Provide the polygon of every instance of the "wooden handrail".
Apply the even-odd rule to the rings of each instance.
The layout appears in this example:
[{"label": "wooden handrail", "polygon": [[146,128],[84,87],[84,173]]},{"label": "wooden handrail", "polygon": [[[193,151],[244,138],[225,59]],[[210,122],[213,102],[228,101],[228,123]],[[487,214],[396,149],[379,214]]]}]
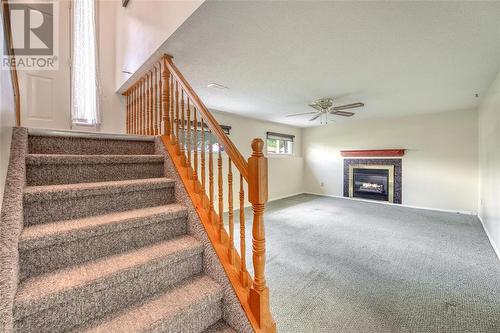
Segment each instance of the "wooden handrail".
[{"label": "wooden handrail", "polygon": [[248,181],[248,163],[222,129],[216,120],[206,107],[199,97],[173,62],[173,57],[169,55],[164,55],[167,67],[176,78],[196,108],[202,115],[208,128],[211,130],[214,135],[223,146],[227,154],[231,159],[245,179]]},{"label": "wooden handrail", "polygon": [[[4,36],[9,57],[15,57],[13,49],[11,25],[10,20],[10,9],[9,4],[6,0],[2,0],[2,9]],[[10,67],[10,71],[13,88],[14,99],[15,103],[15,112],[16,126],[21,126],[20,100],[20,94],[18,77],[15,60]]]},{"label": "wooden handrail", "polygon": [[[173,57],[164,54],[155,64],[124,93],[126,97],[126,128],[128,133],[152,135],[161,134],[163,143],[197,212],[198,216],[254,331],[260,333],[274,333],[277,328],[270,312],[269,293],[265,277],[265,248],[264,215],[265,205],[268,199],[268,185],[267,160],[262,151],[265,143],[258,137],[251,142],[252,154],[248,161],[244,158],[173,62]],[[252,243],[252,257],[254,272],[253,278],[246,269],[245,215],[245,202],[249,202],[253,210]],[[240,181],[237,195],[239,202],[240,243],[239,252],[235,247],[233,173],[237,169]],[[248,183],[248,198],[245,198],[244,181]],[[157,71],[161,73],[159,83],[157,75],[151,75]],[[155,120],[157,116],[164,124],[156,124]],[[225,228],[224,219],[228,220],[229,230]],[[223,190],[227,185],[227,199]],[[227,159],[222,159],[222,154],[227,154]],[[226,206],[228,209],[226,218],[224,210]],[[200,163],[198,163],[198,150],[200,154]],[[157,114],[156,105],[161,111]],[[226,181],[224,174],[227,170]]]}]

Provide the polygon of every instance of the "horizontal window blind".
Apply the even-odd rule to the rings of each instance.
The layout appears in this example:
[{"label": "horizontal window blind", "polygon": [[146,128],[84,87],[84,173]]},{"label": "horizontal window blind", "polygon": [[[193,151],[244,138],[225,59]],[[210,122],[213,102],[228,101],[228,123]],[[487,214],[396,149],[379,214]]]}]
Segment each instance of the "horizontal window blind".
[{"label": "horizontal window blind", "polygon": [[285,141],[289,141],[293,142],[295,137],[294,135],[285,134],[272,132],[267,132],[267,139],[281,140]]}]

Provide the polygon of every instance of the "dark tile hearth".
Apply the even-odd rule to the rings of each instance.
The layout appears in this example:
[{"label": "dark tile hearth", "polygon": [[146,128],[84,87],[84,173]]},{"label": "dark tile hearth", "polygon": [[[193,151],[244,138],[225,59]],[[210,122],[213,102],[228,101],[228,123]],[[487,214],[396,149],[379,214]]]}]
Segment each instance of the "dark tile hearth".
[{"label": "dark tile hearth", "polygon": [[344,159],[344,170],[343,193],[344,197],[349,197],[349,166],[352,164],[361,164],[384,165],[394,165],[394,198],[393,202],[397,204],[402,204],[402,159],[386,159],[372,158],[370,159]]}]

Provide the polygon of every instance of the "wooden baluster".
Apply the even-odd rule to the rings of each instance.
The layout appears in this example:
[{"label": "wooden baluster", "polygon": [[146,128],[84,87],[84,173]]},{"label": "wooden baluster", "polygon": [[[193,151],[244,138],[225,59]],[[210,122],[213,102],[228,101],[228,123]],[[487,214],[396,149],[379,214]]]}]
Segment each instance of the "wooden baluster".
[{"label": "wooden baluster", "polygon": [[[203,197],[205,195],[206,187],[206,178],[205,159],[206,141],[205,136],[205,126],[203,117],[201,115],[201,191],[200,191]],[[205,206],[205,201],[204,203],[204,208]]]},{"label": "wooden baluster", "polygon": [[148,79],[144,78],[143,83],[143,99],[142,122],[142,134],[145,135],[147,134],[146,127],[147,129],[147,99],[147,80]]},{"label": "wooden baluster", "polygon": [[127,91],[125,95],[126,97],[126,132],[128,135],[129,131],[129,126],[130,108],[130,102],[129,91]]},{"label": "wooden baluster", "polygon": [[176,121],[175,123],[176,127],[176,131],[175,136],[176,136],[175,140],[177,145],[176,150],[176,151],[178,155],[180,154],[179,135],[179,96],[178,83],[176,80],[175,88],[176,86],[175,93],[176,104],[175,107],[176,115],[175,117]]},{"label": "wooden baluster", "polygon": [[134,127],[134,134],[138,134],[139,122],[139,87],[140,86],[136,85],[134,91],[135,89],[135,108]]},{"label": "wooden baluster", "polygon": [[154,136],[159,134],[158,127],[158,113],[159,109],[158,104],[158,83],[157,68],[155,64],[154,69],[154,96],[154,115],[153,132]]},{"label": "wooden baluster", "polygon": [[162,105],[163,117],[164,135],[168,136],[171,134],[170,117],[170,74],[168,70],[167,66],[163,65],[163,69],[162,76],[163,80],[160,82],[161,86],[160,90],[162,91]]},{"label": "wooden baluster", "polygon": [[147,82],[145,78],[143,81],[143,88],[142,86],[143,91],[143,95],[142,116],[142,128],[141,130],[143,135],[146,135],[147,112],[147,91],[146,93],[147,85],[146,87]]},{"label": "wooden baluster", "polygon": [[146,101],[145,114],[146,118],[145,119],[145,125],[144,127],[145,131],[145,135],[150,135],[150,129],[149,125],[150,119],[150,103],[149,84],[149,76],[150,75],[146,74],[145,81],[145,103]]},{"label": "wooden baluster", "polygon": [[267,158],[263,155],[262,151],[264,144],[263,140],[259,138],[252,141],[252,156],[248,159],[249,182],[249,200],[252,205],[253,211],[253,227],[252,231],[253,241],[253,251],[254,281],[249,294],[249,300],[250,306],[260,326],[264,330],[275,331],[275,324],[270,313],[269,304],[269,291],[266,285],[265,274],[265,240],[264,221],[263,216],[266,203],[268,199],[268,187]]},{"label": "wooden baluster", "polygon": [[162,127],[163,119],[164,115],[162,111],[163,101],[162,72],[161,65],[161,61],[159,61],[158,64],[158,73],[159,71],[157,84],[158,86],[158,93],[157,97],[158,117],[157,130],[159,135],[164,135],[163,130],[163,125]]},{"label": "wooden baluster", "polygon": [[153,73],[151,70],[149,77],[149,95],[150,99],[149,108],[149,116],[150,114],[149,123],[149,135],[154,135],[154,116],[155,110],[154,112],[153,86]]},{"label": "wooden baluster", "polygon": [[149,116],[150,114],[148,127],[149,135],[154,135],[153,129],[154,127],[154,109],[153,90],[153,73],[151,70],[149,77],[149,99],[150,97],[149,105]]},{"label": "wooden baluster", "polygon": [[198,141],[197,124],[198,126],[197,119],[197,110],[194,106],[193,109],[194,113],[194,117],[193,122],[194,122],[193,135],[193,148],[194,146],[193,153],[194,164],[193,173],[193,182],[195,191],[197,194],[199,190],[198,181]]},{"label": "wooden baluster", "polygon": [[144,133],[142,132],[143,126],[143,105],[144,101],[143,94],[143,80],[141,80],[139,84],[139,97],[139,130],[138,134],[142,135]]},{"label": "wooden baluster", "polygon": [[132,133],[133,119],[134,101],[133,89],[131,87],[130,92],[130,107],[129,124],[129,133]]},{"label": "wooden baluster", "polygon": [[136,96],[135,91],[136,93],[135,86],[133,86],[132,89],[132,97],[133,101],[132,108],[132,116],[131,133],[134,134],[135,134],[135,130],[136,110]]},{"label": "wooden baluster", "polygon": [[129,127],[129,133],[132,133],[133,131],[133,119],[134,105],[134,101],[133,88],[131,88],[130,91],[130,110]]},{"label": "wooden baluster", "polygon": [[174,109],[175,100],[174,91],[174,79],[173,75],[171,75],[170,80],[171,80],[170,87],[171,105],[169,106],[170,118],[171,119],[170,123],[171,143],[171,144],[175,144],[176,143],[175,134],[175,122],[176,124]]},{"label": "wooden baluster", "polygon": [[139,82],[138,82],[135,87],[136,102],[135,113],[135,134],[139,134],[139,124],[140,112],[139,114],[140,106],[140,99]]},{"label": "wooden baluster", "polygon": [[145,135],[149,135],[149,127],[148,129],[149,121],[149,95],[148,82],[149,82],[148,78],[148,74],[145,75],[144,88],[145,97],[144,120],[144,133]]},{"label": "wooden baluster", "polygon": [[162,130],[163,129],[162,124],[163,119],[162,104],[162,79],[161,62],[159,62],[158,65],[158,79],[157,83],[158,87],[157,102],[157,106],[158,110],[157,117],[158,115],[157,131],[159,135],[163,135]]},{"label": "wooden baluster", "polygon": [[148,115],[147,111],[148,109],[147,82],[147,76],[146,76],[143,83],[143,92],[144,90],[143,97],[143,135],[147,135],[147,125]]},{"label": "wooden baluster", "polygon": [[240,279],[243,286],[247,288],[248,282],[246,266],[246,250],[245,227],[245,211],[244,202],[245,198],[243,182],[243,177],[240,173],[239,203],[239,212],[240,234],[240,254],[241,258],[240,265]]},{"label": "wooden baluster", "polygon": [[147,101],[146,94],[146,79],[144,78],[142,82],[142,92],[141,119],[141,134],[144,135],[146,134],[145,130],[146,126],[146,119],[147,115],[146,110]]},{"label": "wooden baluster", "polygon": [[145,122],[145,133],[146,135],[150,135],[150,129],[149,125],[150,121],[150,97],[149,90],[150,92],[149,85],[149,76],[148,72],[145,76],[145,84],[146,104],[145,113],[146,117]]},{"label": "wooden baluster", "polygon": [[[186,141],[187,157],[187,163],[188,169],[192,167],[191,164],[191,116],[190,101],[188,97],[187,100],[187,131],[186,135],[187,135]],[[192,174],[188,171],[188,177],[192,177]]]},{"label": "wooden baluster", "polygon": [[180,149],[182,165],[186,166],[185,146],[186,140],[185,133],[186,135],[185,128],[185,110],[184,95],[184,91],[181,87],[181,128],[182,128],[181,132]]},{"label": "wooden baluster", "polygon": [[233,209],[233,182],[232,165],[231,167],[232,162],[230,157],[228,157],[228,209],[229,231],[229,245],[228,254],[231,265],[234,265],[234,230]]},{"label": "wooden baluster", "polygon": [[224,228],[223,223],[223,181],[222,168],[223,164],[222,161],[221,150],[222,148],[220,144],[218,144],[218,199],[218,213],[219,211],[218,232],[219,240],[223,241],[222,240],[223,228]]},{"label": "wooden baluster", "polygon": [[149,108],[149,80],[148,73],[146,73],[145,76],[145,116],[144,129],[144,133],[145,135],[149,135],[149,115],[150,117]]},{"label": "wooden baluster", "polygon": [[209,138],[208,146],[209,148],[209,209],[210,219],[212,223],[213,224],[217,222],[215,219],[213,214],[214,210],[214,199],[213,168],[213,147],[211,138],[212,136],[210,133]]}]

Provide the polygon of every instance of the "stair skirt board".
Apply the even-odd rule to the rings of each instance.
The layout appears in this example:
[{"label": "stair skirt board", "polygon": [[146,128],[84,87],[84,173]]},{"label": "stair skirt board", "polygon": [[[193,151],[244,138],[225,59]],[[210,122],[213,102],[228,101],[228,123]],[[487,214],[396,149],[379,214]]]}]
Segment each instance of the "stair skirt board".
[{"label": "stair skirt board", "polygon": [[23,191],[25,184],[25,157],[27,153],[28,139],[27,128],[14,127],[12,131],[12,137],[9,162],[7,172],[1,213],[0,234],[0,244],[2,244],[2,249],[0,257],[0,332],[10,333],[13,329],[13,312],[12,310],[18,283],[18,273],[19,269],[18,256],[18,238],[23,226]]},{"label": "stair skirt board", "polygon": [[28,134],[26,129],[15,129],[25,138],[13,137],[13,147],[19,147],[24,139],[24,151],[16,168],[22,171],[19,184],[17,212],[18,230],[14,231],[9,271],[0,270],[0,306],[0,331],[5,332],[190,332],[249,332],[253,331],[204,230],[185,191],[176,171],[157,140],[141,138],[137,139],[64,135],[41,133]]}]

